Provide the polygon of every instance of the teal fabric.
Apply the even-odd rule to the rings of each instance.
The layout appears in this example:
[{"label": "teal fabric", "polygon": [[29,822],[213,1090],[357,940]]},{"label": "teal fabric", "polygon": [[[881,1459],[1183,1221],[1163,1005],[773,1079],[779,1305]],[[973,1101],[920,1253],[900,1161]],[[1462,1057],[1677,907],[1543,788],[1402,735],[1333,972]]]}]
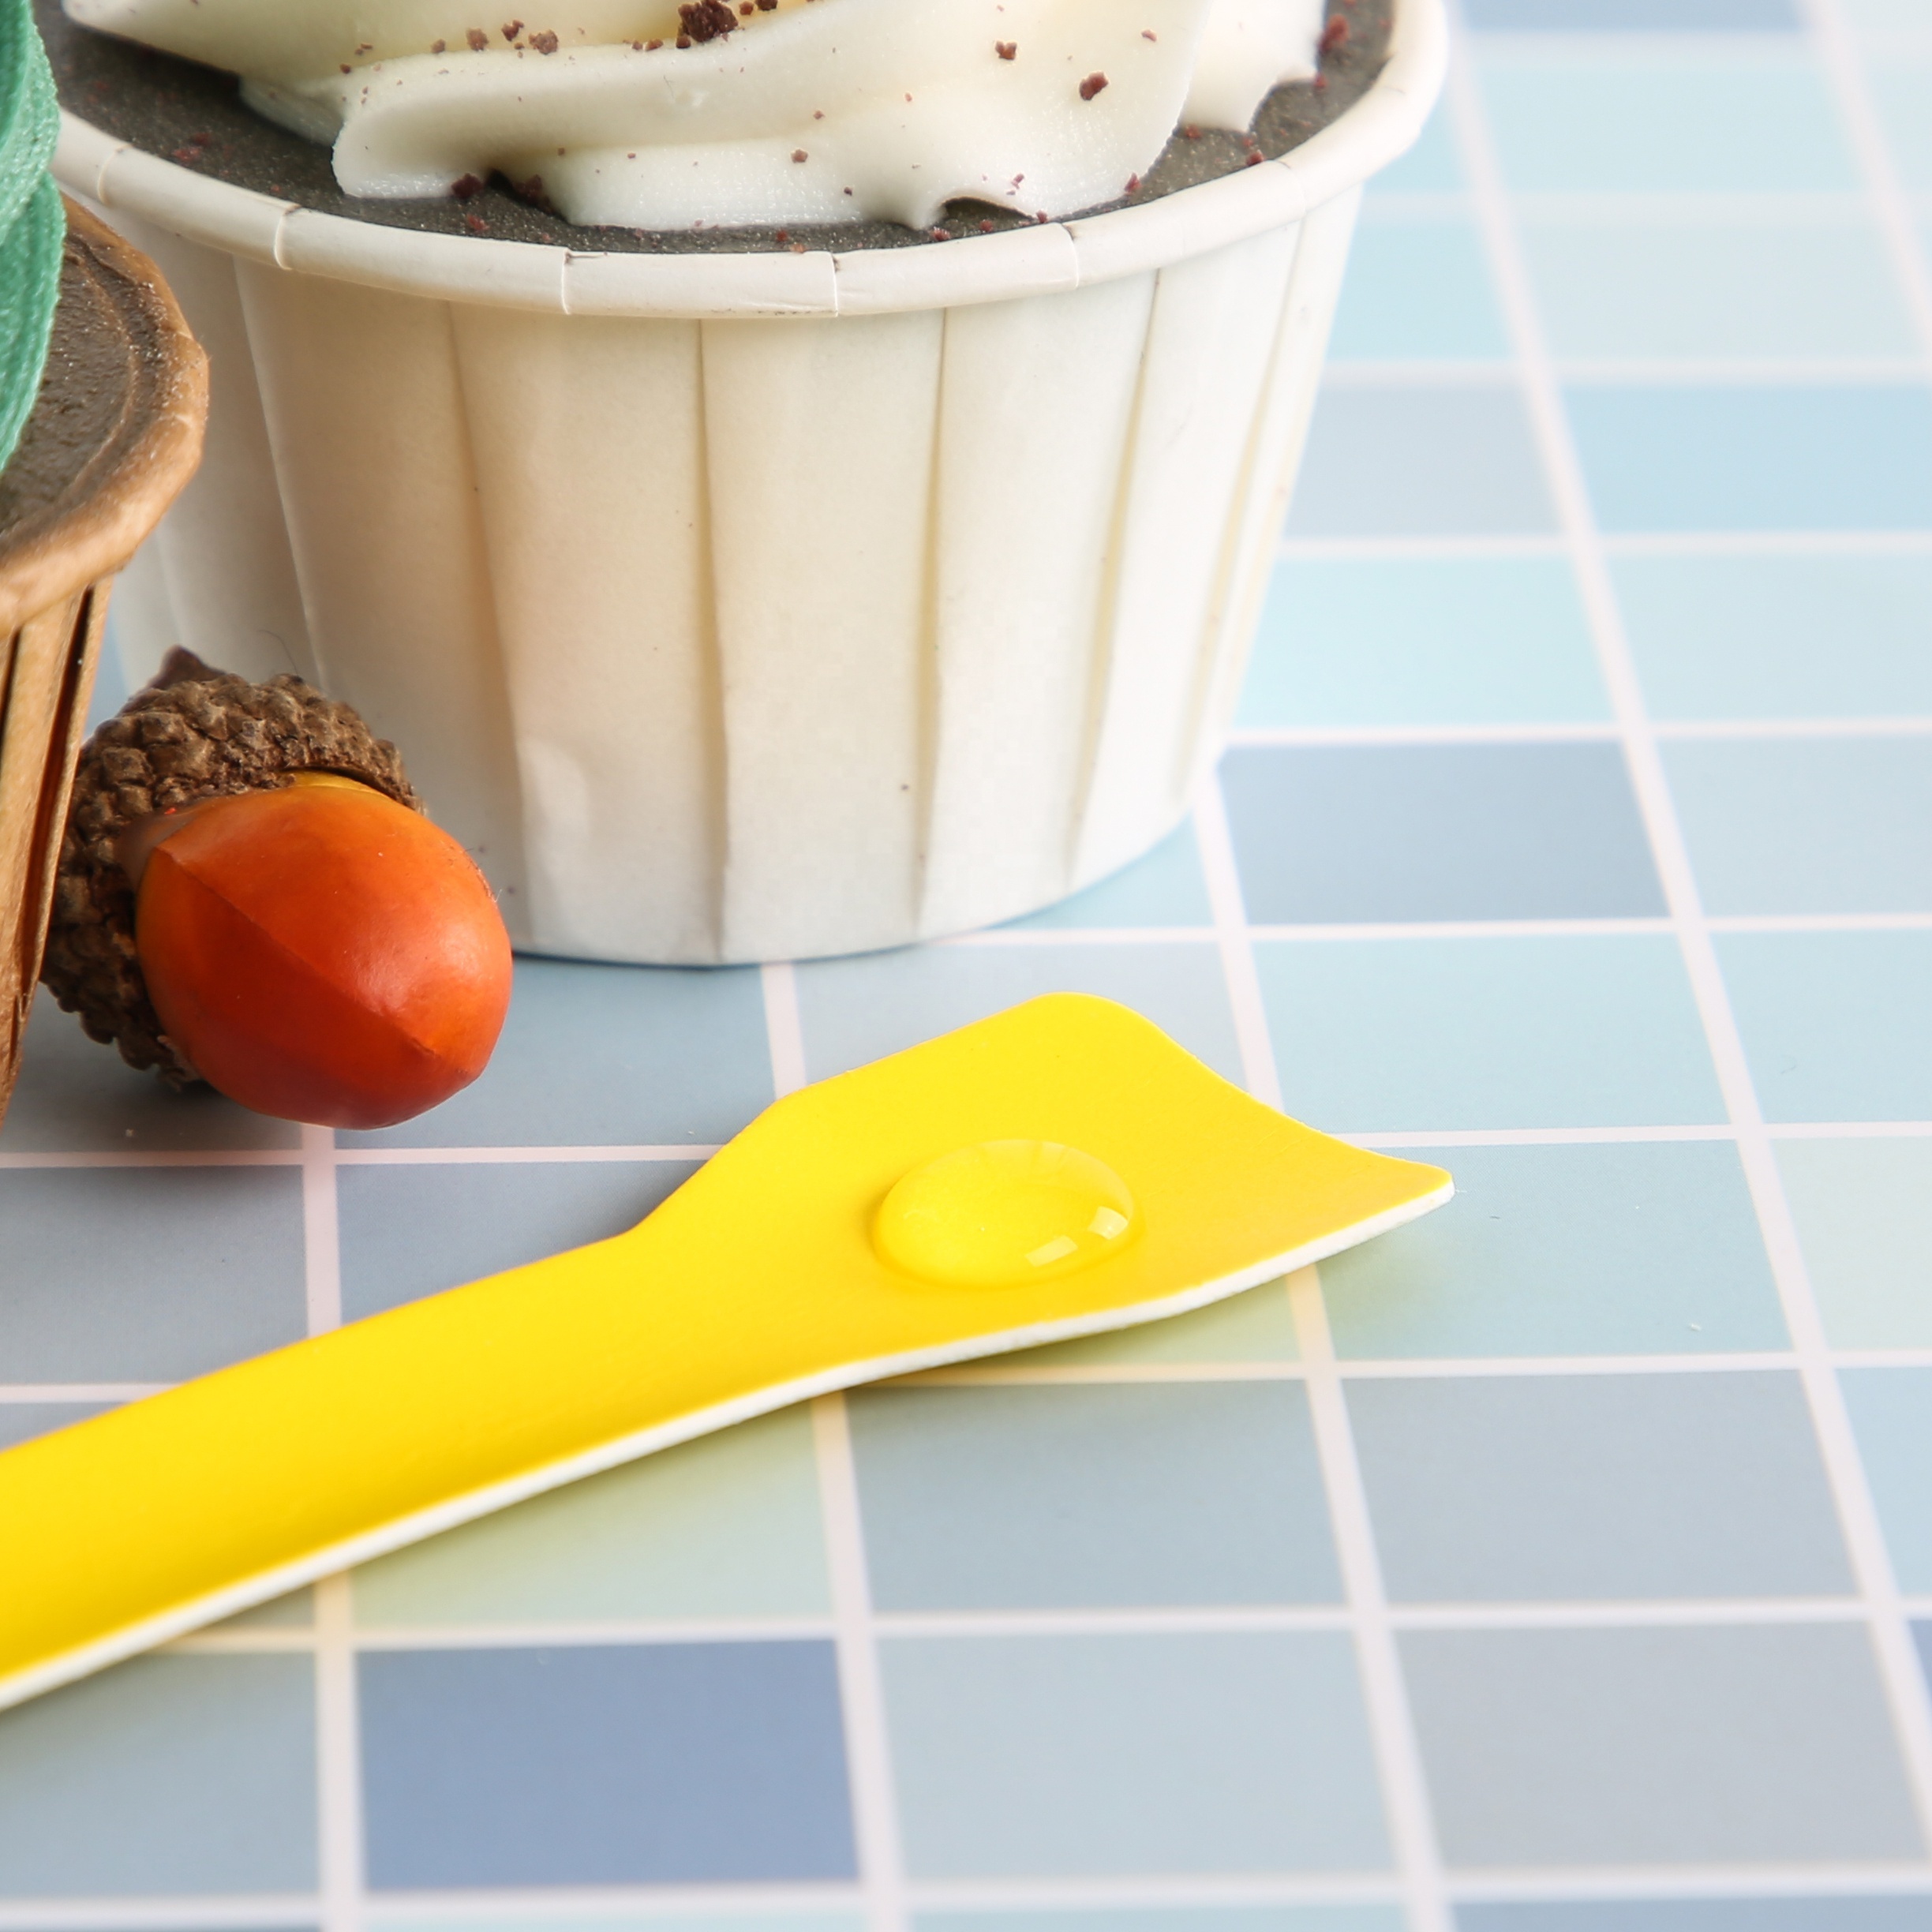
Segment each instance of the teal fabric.
[{"label": "teal fabric", "polygon": [[64,218],[61,200],[47,169],[58,131],[58,112],[51,71],[25,0],[0,0],[0,466],[10,456],[39,389],[58,290]]}]

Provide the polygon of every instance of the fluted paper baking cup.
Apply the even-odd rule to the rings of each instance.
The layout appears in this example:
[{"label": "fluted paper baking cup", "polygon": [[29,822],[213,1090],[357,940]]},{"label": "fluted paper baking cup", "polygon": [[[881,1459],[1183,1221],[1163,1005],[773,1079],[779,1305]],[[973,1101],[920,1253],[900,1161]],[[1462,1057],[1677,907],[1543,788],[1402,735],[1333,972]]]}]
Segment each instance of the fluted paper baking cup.
[{"label": "fluted paper baking cup", "polygon": [[136,677],[177,642],[247,676],[299,670],[398,743],[435,816],[475,852],[524,950],[615,960],[692,964],[806,957],[881,948],[998,922],[1046,905],[1136,858],[1173,828],[1223,739],[1309,420],[1363,181],[1413,140],[1439,87],[1445,51],[1439,0],[1399,0],[1387,66],[1361,102],[1284,158],[1127,210],[924,247],[853,253],[610,255],[399,230],[318,214],[189,173],[67,118],[55,169],[161,263],[214,365],[204,468],[125,582],[116,623]]}]

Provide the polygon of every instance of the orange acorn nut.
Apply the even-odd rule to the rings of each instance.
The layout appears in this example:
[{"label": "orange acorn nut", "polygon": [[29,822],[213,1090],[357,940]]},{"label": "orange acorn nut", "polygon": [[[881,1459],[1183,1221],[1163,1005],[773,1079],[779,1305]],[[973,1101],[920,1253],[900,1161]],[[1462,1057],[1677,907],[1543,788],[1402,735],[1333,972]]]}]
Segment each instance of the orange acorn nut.
[{"label": "orange acorn nut", "polygon": [[178,1088],[203,1081],[256,1110],[316,1124],[364,1129],[394,1125],[446,1099],[482,1072],[500,1031],[511,992],[511,950],[488,883],[466,851],[427,818],[393,745],[375,736],[353,710],[287,674],[258,683],[219,671],[178,648],[83,750],[63,837],[42,979],[88,1034]]},{"label": "orange acorn nut", "polygon": [[445,1100],[483,1071],[501,1029],[511,991],[511,950],[487,883],[464,848],[426,818],[351,779],[304,773],[286,788],[215,799],[189,810],[148,853],[137,884],[135,944],[148,991],[173,1050],[221,1093],[262,1113],[336,1127],[369,1129],[395,1124]]}]

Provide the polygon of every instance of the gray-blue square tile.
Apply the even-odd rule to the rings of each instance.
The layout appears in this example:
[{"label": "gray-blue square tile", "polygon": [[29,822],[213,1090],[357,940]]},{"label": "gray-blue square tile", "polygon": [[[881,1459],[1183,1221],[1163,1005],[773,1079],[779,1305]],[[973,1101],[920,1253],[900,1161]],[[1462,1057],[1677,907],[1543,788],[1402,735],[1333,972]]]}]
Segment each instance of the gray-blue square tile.
[{"label": "gray-blue square tile", "polygon": [[76,1017],[62,1012],[43,987],[37,994],[23,1046],[19,1079],[0,1131],[0,1149],[12,1151],[104,1152],[294,1148],[300,1142],[296,1125],[249,1111],[200,1085],[177,1093],[152,1073],[139,1073],[123,1061],[116,1049],[88,1039]]},{"label": "gray-blue square tile", "polygon": [[1268,924],[1657,916],[1666,910],[1620,751],[1607,743],[1235,748],[1224,758],[1221,774],[1250,920]]},{"label": "gray-blue square tile", "polygon": [[343,1312],[353,1319],[623,1232],[641,1220],[695,1170],[695,1162],[548,1162],[342,1166],[338,1173]]},{"label": "gray-blue square tile", "polygon": [[1716,1373],[1355,1380],[1346,1395],[1387,1588],[1395,1600],[1419,1602],[1804,1597],[1845,1594],[1853,1584],[1800,1384],[1792,1372]]},{"label": "gray-blue square tile", "polygon": [[112,1404],[62,1402],[0,1403],[0,1448],[7,1447],[105,1412]]},{"label": "gray-blue square tile", "polygon": [[1404,1149],[1452,1170],[1457,1195],[1444,1208],[1320,1264],[1320,1281],[1337,1350],[1344,1357],[1402,1358],[1702,1353],[1784,1350],[1789,1340],[1737,1152],[1728,1143],[1642,1143]]},{"label": "gray-blue square tile", "polygon": [[831,1880],[852,1877],[854,1858],[836,1665],[830,1645],[810,1642],[744,1642],[364,1653],[360,1661],[360,1705],[369,1881],[382,1889]]},{"label": "gray-blue square tile", "polygon": [[1552,531],[1556,521],[1521,399],[1513,388],[1350,387],[1324,389],[1316,411],[1288,526],[1292,536],[1516,534]]},{"label": "gray-blue square tile", "polygon": [[314,1689],[309,1660],[292,1656],[143,1657],[0,1715],[0,1895],[34,1898],[294,1893],[310,1890],[316,1881]]},{"label": "gray-blue square tile", "polygon": [[1925,1855],[1867,1632],[1854,1624],[1406,1632],[1399,1645],[1443,1850],[1453,1867],[1601,1867],[1915,1860]]},{"label": "gray-blue square tile", "polygon": [[1210,942],[1181,941],[1133,946],[1039,943],[1015,946],[943,945],[803,964],[796,971],[808,1070],[814,1080],[848,1069],[1048,992],[1073,990],[1114,999],[1141,1013],[1226,1078],[1241,1080],[1241,1061],[1218,950]]},{"label": "gray-blue square tile", "polygon": [[419,1118],[377,1133],[343,1135],[343,1144],[419,1147],[573,1144],[635,1145],[723,1142],[773,1099],[760,981],[755,969],[672,969],[519,959],[510,1014],[492,1063],[475,1084]]},{"label": "gray-blue square tile", "polygon": [[293,1169],[219,1167],[18,1170],[0,1175],[0,1381],[64,1383],[172,1381],[298,1339],[306,1327],[300,1176]]},{"label": "gray-blue square tile", "polygon": [[1320,1474],[1303,1391],[1282,1383],[1213,1383],[1195,1386],[888,1389],[859,1392],[850,1402],[874,1602],[887,1612],[978,1608],[1329,1602],[1340,1595]]}]

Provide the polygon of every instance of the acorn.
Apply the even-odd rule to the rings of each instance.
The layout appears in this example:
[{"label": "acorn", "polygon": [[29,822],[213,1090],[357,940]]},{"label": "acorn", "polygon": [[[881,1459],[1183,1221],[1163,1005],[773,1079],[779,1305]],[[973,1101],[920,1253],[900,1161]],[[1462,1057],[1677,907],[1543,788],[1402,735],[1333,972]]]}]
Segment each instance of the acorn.
[{"label": "acorn", "polygon": [[315,1124],[364,1129],[390,1125],[440,1103],[481,1073],[500,1034],[511,990],[511,947],[489,886],[466,851],[429,819],[392,745],[375,737],[354,711],[286,674],[260,685],[213,669],[177,648],[155,679],[95,732],[81,753],[61,852],[42,979],[90,1035],[178,1088],[202,1081],[254,1110]]}]

